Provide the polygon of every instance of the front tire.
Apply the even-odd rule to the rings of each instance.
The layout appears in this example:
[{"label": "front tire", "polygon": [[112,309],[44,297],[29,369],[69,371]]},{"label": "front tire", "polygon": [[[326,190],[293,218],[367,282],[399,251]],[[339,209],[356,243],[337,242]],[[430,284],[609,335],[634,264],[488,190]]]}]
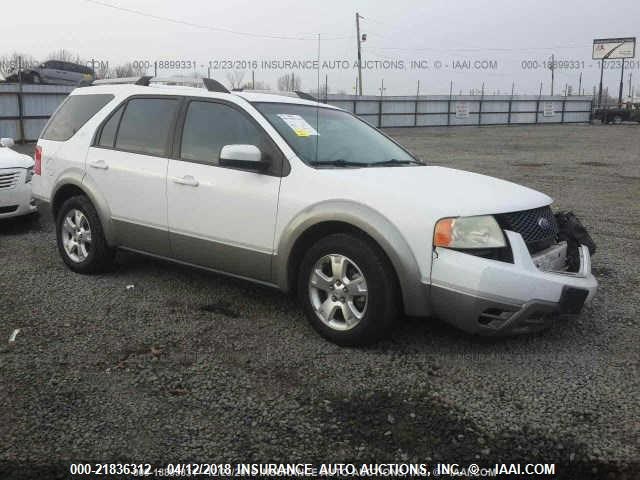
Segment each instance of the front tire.
[{"label": "front tire", "polygon": [[66,200],[62,205],[58,213],[56,221],[57,244],[61,256],[66,265],[75,272],[83,274],[89,274],[102,272],[108,270],[112,265],[115,252],[107,244],[99,217],[95,208],[86,196],[75,196]]},{"label": "front tire", "polygon": [[297,290],[299,300],[311,325],[320,335],[337,344],[345,346],[356,346],[370,344],[389,334],[399,314],[399,291],[394,271],[383,252],[374,242],[356,235],[340,233],[330,235],[320,240],[307,251],[301,263],[298,278]]}]

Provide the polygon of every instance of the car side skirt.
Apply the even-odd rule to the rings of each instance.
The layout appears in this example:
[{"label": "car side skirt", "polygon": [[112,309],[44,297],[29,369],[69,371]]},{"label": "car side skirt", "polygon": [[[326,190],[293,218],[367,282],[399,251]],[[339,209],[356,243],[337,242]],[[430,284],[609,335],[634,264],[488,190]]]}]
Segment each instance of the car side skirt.
[{"label": "car side skirt", "polygon": [[243,247],[177,233],[164,229],[121,220],[112,219],[113,228],[116,233],[117,247],[182,263],[263,283],[271,283],[271,272],[272,254],[266,253]]},{"label": "car side skirt", "polygon": [[213,273],[254,283],[281,290],[279,286],[267,281],[262,281],[255,278],[234,274],[229,272],[192,263],[176,259],[176,258],[153,254],[147,251],[122,246],[117,247],[122,250],[131,252],[154,258],[172,263],[178,264]]},{"label": "car side skirt", "polygon": [[169,235],[172,253],[173,257],[191,264],[199,265],[245,278],[250,278],[262,282],[271,282],[271,266],[273,255],[248,248],[228,244],[207,239],[203,239],[176,233],[171,231]]}]

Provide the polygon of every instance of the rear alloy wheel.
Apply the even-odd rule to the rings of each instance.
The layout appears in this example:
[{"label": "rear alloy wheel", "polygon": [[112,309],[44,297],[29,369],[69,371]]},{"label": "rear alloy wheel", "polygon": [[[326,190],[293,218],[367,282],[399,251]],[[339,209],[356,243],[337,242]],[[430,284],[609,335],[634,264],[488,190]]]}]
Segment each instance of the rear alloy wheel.
[{"label": "rear alloy wheel", "polygon": [[91,227],[85,215],[79,210],[75,209],[71,209],[66,214],[62,224],[62,243],[66,254],[74,263],[80,263],[87,259],[92,245]]},{"label": "rear alloy wheel", "polygon": [[81,196],[76,196],[70,198],[63,203],[58,213],[56,224],[57,241],[60,254],[66,265],[72,270],[78,273],[95,273],[104,271],[110,267],[114,257],[114,250],[109,247],[104,236],[101,223],[95,208],[87,197]]},{"label": "rear alloy wheel", "polygon": [[622,117],[619,115],[615,115],[613,119],[613,124],[618,125],[622,124]]},{"label": "rear alloy wheel", "polygon": [[397,283],[394,272],[385,255],[373,241],[356,235],[339,233],[330,235],[320,240],[308,250],[303,259],[299,271],[297,288],[299,299],[311,324],[321,335],[337,344],[353,346],[375,342],[389,333],[399,313],[399,301]]}]

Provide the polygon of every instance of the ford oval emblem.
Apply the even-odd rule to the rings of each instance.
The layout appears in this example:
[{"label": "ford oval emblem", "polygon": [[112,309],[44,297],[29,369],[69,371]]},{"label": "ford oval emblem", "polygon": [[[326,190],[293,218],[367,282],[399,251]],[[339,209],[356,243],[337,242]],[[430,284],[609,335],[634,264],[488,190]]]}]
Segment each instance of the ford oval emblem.
[{"label": "ford oval emblem", "polygon": [[537,222],[538,226],[543,229],[548,229],[550,226],[550,222],[547,218],[543,217],[540,217]]}]

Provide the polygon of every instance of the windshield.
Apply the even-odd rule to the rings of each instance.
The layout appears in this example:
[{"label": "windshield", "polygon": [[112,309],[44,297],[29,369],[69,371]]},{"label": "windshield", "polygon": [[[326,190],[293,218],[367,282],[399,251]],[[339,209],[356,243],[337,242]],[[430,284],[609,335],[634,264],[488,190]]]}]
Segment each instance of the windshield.
[{"label": "windshield", "polygon": [[322,107],[281,103],[255,103],[254,105],[283,137],[299,157],[306,163],[314,166],[345,167],[423,165],[405,150],[371,126],[346,112]]}]

